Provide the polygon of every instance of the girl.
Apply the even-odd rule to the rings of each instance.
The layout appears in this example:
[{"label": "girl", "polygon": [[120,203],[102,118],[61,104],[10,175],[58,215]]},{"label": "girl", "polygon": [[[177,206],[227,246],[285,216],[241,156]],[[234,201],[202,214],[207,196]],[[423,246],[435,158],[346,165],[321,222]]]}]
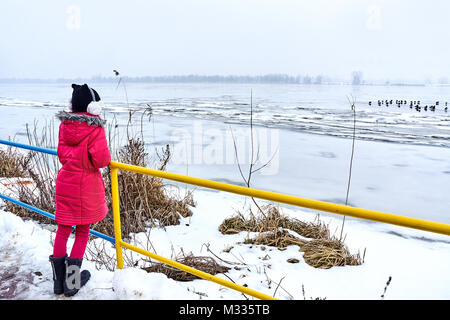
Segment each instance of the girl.
[{"label": "girl", "polygon": [[[70,112],[62,111],[56,115],[62,121],[59,128],[58,158],[62,165],[56,180],[55,200],[56,204],[55,219],[58,224],[53,250],[53,254],[49,256],[53,271],[54,289],[55,294],[64,293],[65,296],[73,296],[90,278],[90,272],[85,270],[80,273],[81,266],[89,235],[90,225],[104,219],[108,211],[105,198],[105,188],[100,169],[108,165],[111,159],[107,144],[104,128],[105,120],[100,119],[101,105],[100,98],[97,92],[86,84],[82,85],[71,84],[73,89]],[[72,230],[72,226],[76,226],[75,233],[75,241],[69,257],[66,250],[67,241]]]}]

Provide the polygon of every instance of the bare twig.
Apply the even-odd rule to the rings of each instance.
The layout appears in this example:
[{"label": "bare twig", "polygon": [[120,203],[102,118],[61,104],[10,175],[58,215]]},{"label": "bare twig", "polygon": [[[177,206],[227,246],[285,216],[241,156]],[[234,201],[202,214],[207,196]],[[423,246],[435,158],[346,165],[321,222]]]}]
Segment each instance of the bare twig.
[{"label": "bare twig", "polygon": [[[356,114],[355,99],[352,95],[352,100],[351,102],[348,96],[347,98],[348,100],[351,105],[351,107],[353,114],[353,129],[352,144],[352,148],[350,161],[349,168],[349,173],[347,187],[345,205],[348,205],[348,200],[350,187],[352,172],[352,168],[354,153],[355,145],[356,125]],[[346,216],[343,217],[343,222],[341,228],[340,236],[339,241],[341,241],[344,227],[345,221]]]},{"label": "bare twig", "polygon": [[384,291],[382,295],[381,294],[381,299],[384,299],[386,291],[391,282],[392,278],[393,277],[389,276],[388,280],[384,289]]},{"label": "bare twig", "polygon": [[232,262],[224,260],[217,256],[210,248],[210,244],[208,243],[203,243],[202,245],[202,249],[204,245],[206,247],[208,252],[210,253],[218,259],[223,262],[228,264],[233,265],[240,264],[238,263]]},{"label": "bare twig", "polygon": [[282,277],[279,282],[274,292],[273,297],[275,297],[277,291],[281,284],[281,283],[285,277]]}]

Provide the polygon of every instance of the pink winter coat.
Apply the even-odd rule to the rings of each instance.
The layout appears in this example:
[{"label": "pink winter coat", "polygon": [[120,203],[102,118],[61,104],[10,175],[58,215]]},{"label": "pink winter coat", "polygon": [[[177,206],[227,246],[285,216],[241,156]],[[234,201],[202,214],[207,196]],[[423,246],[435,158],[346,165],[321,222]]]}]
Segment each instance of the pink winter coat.
[{"label": "pink winter coat", "polygon": [[105,186],[100,169],[108,165],[111,159],[103,126],[105,121],[94,115],[87,113],[70,113],[62,111],[56,115],[61,121],[59,129],[59,140],[57,153],[62,166],[58,174],[56,182],[55,198],[56,206],[55,219],[58,224],[67,225],[81,225],[94,223],[104,219],[108,211],[105,198]]}]

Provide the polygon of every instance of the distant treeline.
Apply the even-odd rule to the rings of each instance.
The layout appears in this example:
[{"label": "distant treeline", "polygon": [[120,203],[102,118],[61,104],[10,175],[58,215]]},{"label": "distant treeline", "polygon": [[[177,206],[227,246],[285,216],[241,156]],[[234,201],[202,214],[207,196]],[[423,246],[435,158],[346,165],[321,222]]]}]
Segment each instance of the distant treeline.
[{"label": "distant treeline", "polygon": [[[235,75],[182,75],[160,76],[154,76],[132,77],[123,76],[122,79],[128,82],[181,83],[200,83],[204,82],[215,83],[282,83],[305,84],[340,83],[339,81],[333,80],[323,76],[294,76],[283,74],[268,74],[257,76]],[[50,82],[54,83],[81,82],[85,81],[96,82],[117,82],[119,78],[114,76],[108,77],[98,76],[94,76],[90,78],[73,78],[69,79],[65,78],[55,79],[32,79],[34,78],[22,79],[13,78],[5,79],[0,79],[0,82],[15,83],[13,82],[22,83]]]},{"label": "distant treeline", "polygon": [[[120,77],[126,82],[145,83],[270,83],[293,84],[341,84],[364,85],[378,85],[401,86],[421,86],[427,83],[432,83],[427,81],[419,81],[391,82],[387,80],[367,81],[363,79],[362,71],[354,71],[348,79],[337,79],[322,75],[311,76],[307,75],[295,75],[279,74],[253,75],[177,75],[132,77],[124,76]],[[75,78],[43,79],[31,78],[6,78],[0,79],[0,83],[80,83],[84,82],[105,83],[118,82],[119,76],[111,76],[107,77],[101,76],[94,76],[89,78],[83,78],[81,77]],[[449,83],[445,77],[445,80],[441,79],[436,84],[446,85]]]}]

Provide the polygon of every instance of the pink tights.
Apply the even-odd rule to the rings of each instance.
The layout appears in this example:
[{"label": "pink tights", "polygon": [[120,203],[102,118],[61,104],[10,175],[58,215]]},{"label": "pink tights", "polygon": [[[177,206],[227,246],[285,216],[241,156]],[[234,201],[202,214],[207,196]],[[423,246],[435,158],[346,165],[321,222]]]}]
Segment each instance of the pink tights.
[{"label": "pink tights", "polygon": [[[77,225],[75,231],[75,241],[71,251],[70,258],[75,258],[79,259],[83,258],[89,236],[90,225]],[[58,226],[54,243],[53,254],[53,258],[62,257],[66,255],[67,251],[67,242],[69,237],[72,230],[72,226],[58,224]]]}]

